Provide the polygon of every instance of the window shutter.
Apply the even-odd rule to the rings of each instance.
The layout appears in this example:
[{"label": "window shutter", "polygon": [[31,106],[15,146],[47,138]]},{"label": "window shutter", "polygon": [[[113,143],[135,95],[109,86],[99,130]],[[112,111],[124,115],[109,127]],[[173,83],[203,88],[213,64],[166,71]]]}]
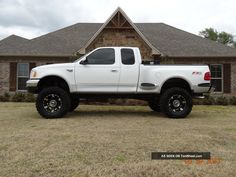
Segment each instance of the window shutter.
[{"label": "window shutter", "polygon": [[223,85],[224,93],[231,93],[231,64],[227,63],[228,64],[223,64]]},{"label": "window shutter", "polygon": [[34,63],[30,63],[29,66],[29,73],[32,69],[32,68],[36,67],[36,64]]},{"label": "window shutter", "polygon": [[9,82],[10,86],[9,87],[9,91],[16,91],[16,84],[17,80],[16,82],[17,76],[17,63],[15,62],[11,62],[10,65],[10,73]]}]

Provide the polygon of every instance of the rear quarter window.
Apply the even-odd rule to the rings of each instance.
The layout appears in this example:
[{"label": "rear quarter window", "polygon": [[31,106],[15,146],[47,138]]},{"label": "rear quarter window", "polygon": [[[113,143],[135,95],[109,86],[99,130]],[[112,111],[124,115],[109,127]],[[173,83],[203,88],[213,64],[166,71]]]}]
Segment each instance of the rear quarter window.
[{"label": "rear quarter window", "polygon": [[135,62],[134,51],[131,49],[121,49],[121,54],[122,64],[127,65],[133,65]]}]

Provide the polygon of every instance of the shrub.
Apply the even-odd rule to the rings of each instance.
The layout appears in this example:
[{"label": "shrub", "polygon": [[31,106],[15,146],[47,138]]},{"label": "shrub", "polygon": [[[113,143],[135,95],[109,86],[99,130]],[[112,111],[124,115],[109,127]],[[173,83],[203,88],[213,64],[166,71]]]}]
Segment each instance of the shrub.
[{"label": "shrub", "polygon": [[25,96],[25,100],[23,101],[28,102],[35,102],[35,98],[34,94],[30,93],[27,93]]},{"label": "shrub", "polygon": [[212,97],[207,97],[209,98],[197,99],[193,99],[193,104],[196,105],[214,105],[215,103],[215,99]]},{"label": "shrub", "polygon": [[219,96],[221,97],[217,97],[216,100],[216,105],[228,105],[229,103],[227,98],[223,96]]},{"label": "shrub", "polygon": [[24,102],[25,100],[25,93],[19,92],[17,92],[13,95],[12,100],[14,102]]},{"label": "shrub", "polygon": [[125,99],[115,99],[115,105],[125,105],[126,101]]},{"label": "shrub", "polygon": [[215,103],[215,99],[214,98],[210,96],[210,97],[207,98],[202,100],[202,104],[205,105],[214,105]]},{"label": "shrub", "polygon": [[112,105],[125,105],[126,101],[126,99],[120,99],[110,98],[112,99],[107,99],[109,100],[105,103]]},{"label": "shrub", "polygon": [[203,99],[193,99],[193,104],[196,105],[203,105]]},{"label": "shrub", "polygon": [[116,99],[112,98],[111,98],[107,100],[107,103],[111,105],[116,104]]},{"label": "shrub", "polygon": [[230,98],[230,104],[232,105],[236,105],[236,97],[234,96]]},{"label": "shrub", "polygon": [[5,100],[3,95],[0,95],[0,102],[4,102],[4,100]]},{"label": "shrub", "polygon": [[133,99],[130,99],[126,100],[126,104],[125,102],[126,105],[135,106],[147,106],[147,104],[148,106],[147,101]]},{"label": "shrub", "polygon": [[2,94],[0,97],[0,101],[5,102],[9,101],[10,100],[10,96],[9,93],[5,92],[3,96]]}]

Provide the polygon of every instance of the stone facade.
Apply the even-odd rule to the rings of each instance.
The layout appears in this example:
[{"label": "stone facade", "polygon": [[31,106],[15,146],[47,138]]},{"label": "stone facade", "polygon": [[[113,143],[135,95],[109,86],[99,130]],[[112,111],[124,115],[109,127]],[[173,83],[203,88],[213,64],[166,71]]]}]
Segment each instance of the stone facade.
[{"label": "stone facade", "polygon": [[88,52],[98,47],[113,46],[120,46],[137,47],[140,49],[143,59],[146,60],[152,58],[151,51],[151,49],[143,40],[134,29],[106,29],[106,27],[88,47],[87,46],[86,52]]},{"label": "stone facade", "polygon": [[236,95],[236,62],[234,61],[231,65],[231,87],[232,95]]},{"label": "stone facade", "polygon": [[10,67],[8,62],[0,61],[0,95],[4,93],[4,92],[8,92],[9,90],[9,79],[10,71]]}]

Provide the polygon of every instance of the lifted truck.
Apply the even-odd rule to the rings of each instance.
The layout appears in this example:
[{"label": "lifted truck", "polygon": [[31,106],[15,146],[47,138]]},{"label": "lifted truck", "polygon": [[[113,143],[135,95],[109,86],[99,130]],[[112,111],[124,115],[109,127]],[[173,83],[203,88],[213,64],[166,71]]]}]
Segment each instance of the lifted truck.
[{"label": "lifted truck", "polygon": [[36,107],[40,115],[46,118],[56,118],[63,117],[66,113],[74,110],[79,104],[81,98],[127,98],[146,100],[153,111],[162,112],[171,118],[185,118],[191,111],[193,106],[192,101],[192,96],[201,96],[211,90],[211,86],[210,82],[211,78],[208,65],[164,65],[142,64],[142,61],[139,49],[134,47],[102,47],[94,50],[72,63],[46,65],[37,67],[32,69],[29,80],[27,82],[27,87],[29,92],[38,94],[36,102]]}]

